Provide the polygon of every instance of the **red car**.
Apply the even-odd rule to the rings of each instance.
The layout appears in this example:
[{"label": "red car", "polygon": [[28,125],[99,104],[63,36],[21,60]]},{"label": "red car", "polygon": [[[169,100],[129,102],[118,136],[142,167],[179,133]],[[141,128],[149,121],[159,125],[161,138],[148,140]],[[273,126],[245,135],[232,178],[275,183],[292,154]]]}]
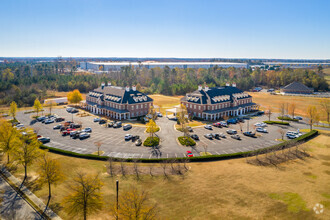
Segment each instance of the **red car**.
[{"label": "red car", "polygon": [[212,124],[214,125],[212,126],[217,127],[222,127],[220,123],[218,122]]},{"label": "red car", "polygon": [[187,151],[186,154],[187,157],[193,157],[194,156],[191,151]]},{"label": "red car", "polygon": [[62,134],[63,136],[70,135],[71,131],[75,131],[76,129],[69,128],[69,129],[63,131]]}]

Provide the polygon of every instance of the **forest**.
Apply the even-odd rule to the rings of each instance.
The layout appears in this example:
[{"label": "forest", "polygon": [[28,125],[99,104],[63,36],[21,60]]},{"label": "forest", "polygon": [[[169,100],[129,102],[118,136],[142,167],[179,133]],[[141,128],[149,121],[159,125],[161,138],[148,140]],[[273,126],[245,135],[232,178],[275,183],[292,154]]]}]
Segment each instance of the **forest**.
[{"label": "forest", "polygon": [[207,83],[209,87],[220,86],[224,86],[227,82],[231,83],[235,82],[238,88],[245,90],[250,90],[256,86],[261,86],[265,88],[279,88],[294,81],[299,81],[312,88],[316,91],[329,91],[329,86],[325,79],[322,67],[316,70],[306,69],[282,69],[276,70],[221,68],[216,66],[208,69],[171,69],[167,67],[163,69],[158,68],[148,69],[137,69],[130,67],[123,67],[120,72],[114,72],[102,74],[77,74],[77,64],[75,61],[65,62],[52,62],[32,63],[24,62],[0,63],[0,105],[9,105],[13,100],[17,103],[19,107],[26,106],[31,106],[37,97],[41,100],[48,97],[47,91],[51,90],[56,91],[70,91],[76,89],[83,93],[88,92],[99,86],[103,82],[110,82],[114,85],[123,86],[130,85],[128,86],[136,85],[138,89],[148,94],[157,93],[167,95],[184,95],[185,93],[194,91],[199,84]]}]

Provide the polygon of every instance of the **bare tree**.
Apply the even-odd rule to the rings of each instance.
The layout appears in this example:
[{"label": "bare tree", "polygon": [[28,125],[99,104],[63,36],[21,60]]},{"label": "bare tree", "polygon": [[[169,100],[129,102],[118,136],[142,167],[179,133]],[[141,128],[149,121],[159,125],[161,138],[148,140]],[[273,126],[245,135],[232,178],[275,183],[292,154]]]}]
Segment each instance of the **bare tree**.
[{"label": "bare tree", "polygon": [[282,128],[280,128],[277,130],[281,136],[281,139],[284,140],[284,138],[285,130]]},{"label": "bare tree", "polygon": [[273,112],[272,113],[272,109],[271,106],[269,106],[266,112],[266,114],[268,117],[268,121],[270,121],[271,116]]},{"label": "bare tree", "polygon": [[126,173],[125,162],[124,164],[125,160],[126,159],[121,159],[120,162],[121,172],[123,177],[127,176],[126,175]]},{"label": "bare tree", "polygon": [[163,160],[161,164],[163,171],[165,177],[168,178],[168,176],[166,172],[167,165],[167,161],[165,160]]},{"label": "bare tree", "polygon": [[310,130],[314,129],[313,128],[313,125],[316,121],[317,123],[319,119],[319,115],[317,110],[315,106],[309,106],[307,110],[308,122],[308,123],[310,126]]},{"label": "bare tree", "polygon": [[208,145],[206,144],[202,144],[202,146],[204,149],[204,156],[208,155],[207,154]]},{"label": "bare tree", "polygon": [[113,177],[115,174],[114,165],[112,156],[111,158],[110,156],[108,160],[109,162],[109,172],[111,177]]},{"label": "bare tree", "polygon": [[326,113],[327,117],[327,121],[329,124],[330,110],[330,101],[327,99],[323,99],[325,100],[321,100],[320,103],[321,106],[325,113]]},{"label": "bare tree", "polygon": [[98,141],[93,144],[97,147],[97,151],[99,157],[100,155],[100,149],[103,143],[99,141]]},{"label": "bare tree", "polygon": [[288,109],[290,109],[290,113],[292,116],[293,119],[295,115],[296,105],[296,104],[297,103],[293,102],[290,104],[290,108]]},{"label": "bare tree", "polygon": [[281,115],[282,123],[283,121],[283,119],[285,114],[286,108],[286,104],[284,103],[280,103],[279,107]]},{"label": "bare tree", "polygon": [[149,167],[149,173],[151,177],[153,177],[152,170],[153,170],[153,166],[151,164]]},{"label": "bare tree", "polygon": [[134,164],[134,172],[136,175],[137,180],[140,180],[140,178],[138,166],[138,160],[136,159],[133,160]]},{"label": "bare tree", "polygon": [[80,132],[82,129],[83,122],[81,121],[77,121],[77,123],[80,127]]}]

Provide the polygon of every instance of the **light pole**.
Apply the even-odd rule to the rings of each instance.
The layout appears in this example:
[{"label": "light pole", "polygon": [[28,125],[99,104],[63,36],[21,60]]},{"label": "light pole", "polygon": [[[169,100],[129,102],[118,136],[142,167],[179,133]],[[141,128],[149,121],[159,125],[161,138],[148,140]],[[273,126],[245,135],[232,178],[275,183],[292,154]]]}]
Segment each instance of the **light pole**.
[{"label": "light pole", "polygon": [[118,220],[119,212],[118,214],[119,206],[119,202],[118,204],[119,196],[119,180],[116,180],[116,219]]}]

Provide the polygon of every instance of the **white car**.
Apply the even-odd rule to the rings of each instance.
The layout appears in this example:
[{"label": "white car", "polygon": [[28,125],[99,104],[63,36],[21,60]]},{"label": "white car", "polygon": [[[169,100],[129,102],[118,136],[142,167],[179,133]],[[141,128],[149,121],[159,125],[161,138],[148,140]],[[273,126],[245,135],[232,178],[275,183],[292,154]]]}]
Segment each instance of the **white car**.
[{"label": "white car", "polygon": [[88,127],[87,127],[81,131],[83,131],[83,132],[87,133],[91,133],[92,132],[92,128]]},{"label": "white car", "polygon": [[157,115],[159,117],[163,117],[163,115],[162,114],[158,112]]},{"label": "white car", "polygon": [[23,128],[24,126],[24,124],[20,124],[16,125],[16,128]]},{"label": "white car", "polygon": [[85,132],[81,133],[80,132],[79,137],[80,139],[84,139],[90,137],[90,134]]},{"label": "white car", "polygon": [[94,120],[94,122],[98,122],[102,119],[100,118],[94,118],[93,122]]},{"label": "white car", "polygon": [[125,140],[131,140],[133,136],[130,134],[126,134],[125,136]]},{"label": "white car", "polygon": [[263,123],[255,123],[254,125],[257,127],[267,127],[267,124],[266,124],[262,122]]},{"label": "white car", "polygon": [[210,130],[212,130],[212,126],[210,125],[205,125],[204,128]]},{"label": "white car", "polygon": [[257,132],[268,133],[267,129],[261,127],[257,127],[256,130]]},{"label": "white car", "polygon": [[231,135],[236,134],[237,134],[237,131],[233,129],[230,129],[226,131],[227,133]]}]

